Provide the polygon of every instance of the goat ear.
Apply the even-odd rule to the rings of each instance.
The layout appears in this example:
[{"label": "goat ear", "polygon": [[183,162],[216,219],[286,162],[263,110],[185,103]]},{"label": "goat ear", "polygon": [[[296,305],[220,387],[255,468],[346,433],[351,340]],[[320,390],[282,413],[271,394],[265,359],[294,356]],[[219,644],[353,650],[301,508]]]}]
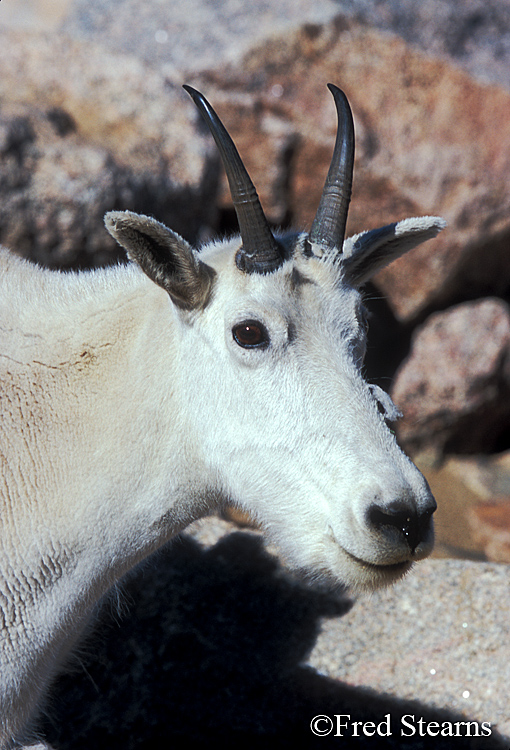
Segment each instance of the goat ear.
[{"label": "goat ear", "polygon": [[197,258],[192,248],[184,239],[164,225],[149,217],[127,211],[121,212],[114,211],[105,214],[105,225],[108,231],[127,252],[129,258],[138,264],[148,277],[166,291],[177,306],[187,310],[202,308],[206,305],[212,288],[215,271]]},{"label": "goat ear", "polygon": [[423,242],[433,238],[446,226],[446,222],[440,217],[421,217],[407,219],[353,236],[344,242],[341,258],[346,277],[353,286],[359,286],[366,282],[376,273],[391,262]]}]

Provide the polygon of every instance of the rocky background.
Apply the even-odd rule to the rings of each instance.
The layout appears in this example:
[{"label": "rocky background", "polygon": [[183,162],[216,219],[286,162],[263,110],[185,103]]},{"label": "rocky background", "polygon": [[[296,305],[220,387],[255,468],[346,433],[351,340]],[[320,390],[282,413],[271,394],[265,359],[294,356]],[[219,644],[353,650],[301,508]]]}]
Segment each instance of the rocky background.
[{"label": "rocky background", "polygon": [[[197,244],[217,233],[235,231],[234,215],[217,155],[181,83],[202,89],[226,123],[257,186],[269,218],[276,225],[310,227],[333,149],[337,118],[326,83],[332,81],[346,91],[354,113],[357,142],[354,189],[348,228],[350,234],[413,215],[439,214],[449,222],[446,231],[380,273],[366,291],[372,316],[367,365],[368,377],[390,391],[405,415],[396,427],[400,442],[424,471],[438,500],[436,558],[387,595],[360,602],[347,614],[347,605],[307,592],[274,572],[276,563],[243,532],[244,543],[228,542],[228,524],[213,538],[172,546],[176,569],[194,559],[192,585],[175,573],[165,600],[164,633],[149,629],[163,618],[152,599],[119,619],[127,650],[109,658],[106,636],[83,657],[85,667],[62,679],[59,699],[49,708],[46,730],[57,748],[88,746],[156,747],[161,739],[224,737],[312,743],[308,727],[296,718],[309,713],[353,713],[353,718],[384,716],[387,710],[437,717],[445,711],[494,723],[510,738],[506,636],[498,612],[510,611],[507,582],[510,547],[510,7],[505,0],[267,0],[147,0],[1,0],[0,11],[0,243],[50,267],[81,268],[119,261],[120,253],[102,226],[105,211],[124,208],[152,214]],[[458,676],[450,663],[436,670],[434,680],[415,678],[424,622],[439,637],[419,661],[425,670],[428,655],[446,653],[453,642],[466,671]],[[143,571],[144,582],[168,580],[168,559]],[[457,603],[460,579],[470,601],[485,603],[462,614]],[[209,562],[217,557],[244,574],[233,581]],[[228,642],[200,631],[204,619],[231,634]],[[155,678],[154,650],[166,660],[162,672],[178,681]],[[316,641],[320,617],[337,615],[333,625]],[[272,591],[264,624],[258,614],[265,590]],[[118,709],[135,691],[143,708]],[[355,657],[337,649],[341,639],[354,640]],[[215,607],[199,606],[198,626],[189,612],[200,601],[210,603],[213,589]],[[413,617],[391,602],[412,601]],[[189,590],[191,598],[177,617],[177,602]],[[390,632],[407,633],[407,645],[397,644]],[[116,625],[100,626],[117,643]],[[231,605],[218,612],[217,599],[226,597]],[[387,657],[371,669],[378,648]],[[307,658],[323,675],[300,666]],[[119,696],[107,710],[106,691]],[[152,625],[130,632],[146,616]],[[183,648],[177,661],[164,650]],[[420,747],[394,738],[396,747]],[[231,591],[243,607],[232,607]],[[402,700],[420,701],[412,710]],[[251,568],[243,549],[252,550]],[[111,673],[109,689],[100,680]]]}]

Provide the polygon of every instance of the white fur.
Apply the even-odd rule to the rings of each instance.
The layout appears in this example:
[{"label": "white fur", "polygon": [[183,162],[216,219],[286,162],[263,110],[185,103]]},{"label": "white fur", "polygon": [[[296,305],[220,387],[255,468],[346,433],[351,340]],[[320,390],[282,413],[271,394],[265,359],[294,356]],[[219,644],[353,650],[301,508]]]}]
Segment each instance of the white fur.
[{"label": "white fur", "polygon": [[[348,281],[354,252],[350,245],[345,264],[305,257],[298,237],[294,257],[271,275],[241,274],[233,261],[240,240],[210,244],[199,256],[215,273],[212,297],[203,309],[184,310],[174,305],[166,293],[134,265],[77,274],[45,271],[0,250],[0,629],[0,749],[30,741],[29,728],[41,698],[60,663],[78,637],[93,607],[118,578],[192,521],[230,502],[248,510],[262,522],[294,567],[365,590],[389,583],[431,551],[431,527],[413,553],[396,529],[377,528],[368,521],[367,510],[375,504],[384,509],[397,499],[415,513],[432,503],[426,481],[399,448],[377,405],[378,390],[369,388],[360,373],[365,344],[360,293]],[[264,350],[240,348],[232,337],[232,326],[248,318],[264,322],[272,343]],[[378,394],[385,410],[391,416],[391,400]]]}]

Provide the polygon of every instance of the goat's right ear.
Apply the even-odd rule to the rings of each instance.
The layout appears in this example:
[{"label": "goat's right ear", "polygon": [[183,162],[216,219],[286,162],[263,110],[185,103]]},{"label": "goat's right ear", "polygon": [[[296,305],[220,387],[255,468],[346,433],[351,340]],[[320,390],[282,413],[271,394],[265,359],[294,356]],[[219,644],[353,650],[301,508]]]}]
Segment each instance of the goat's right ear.
[{"label": "goat's right ear", "polygon": [[446,225],[444,219],[434,216],[424,216],[426,217],[410,218],[376,229],[367,231],[345,240],[341,257],[346,276],[353,286],[360,286],[370,279],[374,274],[393,261],[418,245],[435,237]]},{"label": "goat's right ear", "polygon": [[152,218],[127,211],[115,211],[105,214],[105,225],[108,231],[127,252],[129,258],[138,264],[150,279],[163,288],[178,307],[188,310],[203,308],[207,303],[211,292],[215,274],[214,270],[196,258],[193,248],[179,235]]}]

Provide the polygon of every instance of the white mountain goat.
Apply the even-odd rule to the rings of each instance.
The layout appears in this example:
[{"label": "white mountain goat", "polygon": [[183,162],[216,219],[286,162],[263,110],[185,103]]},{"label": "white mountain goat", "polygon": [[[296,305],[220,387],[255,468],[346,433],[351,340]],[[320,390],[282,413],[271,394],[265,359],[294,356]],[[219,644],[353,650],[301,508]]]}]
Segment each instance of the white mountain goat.
[{"label": "white mountain goat", "polygon": [[211,243],[197,253],[184,239],[153,219],[128,212],[106,214],[106,228],[128,252],[130,265],[74,274],[43,270],[3,250],[0,254],[0,630],[0,748],[28,746],[36,710],[59,665],[77,639],[96,603],[126,572],[194,520],[231,502],[258,518],[292,565],[332,582],[369,590],[396,580],[432,550],[434,500],[424,478],[398,446],[385,421],[397,415],[390,398],[361,377],[366,335],[360,286],[380,268],[418,244],[435,236],[445,223],[439,218],[408,219],[343,241],[355,154],[351,111],[343,92],[331,85],[339,120],[336,144],[320,205],[310,233],[272,235],[251,181],[228,134],[203,95],[186,86],[212,131],[224,163],[240,227],[240,237]]}]

